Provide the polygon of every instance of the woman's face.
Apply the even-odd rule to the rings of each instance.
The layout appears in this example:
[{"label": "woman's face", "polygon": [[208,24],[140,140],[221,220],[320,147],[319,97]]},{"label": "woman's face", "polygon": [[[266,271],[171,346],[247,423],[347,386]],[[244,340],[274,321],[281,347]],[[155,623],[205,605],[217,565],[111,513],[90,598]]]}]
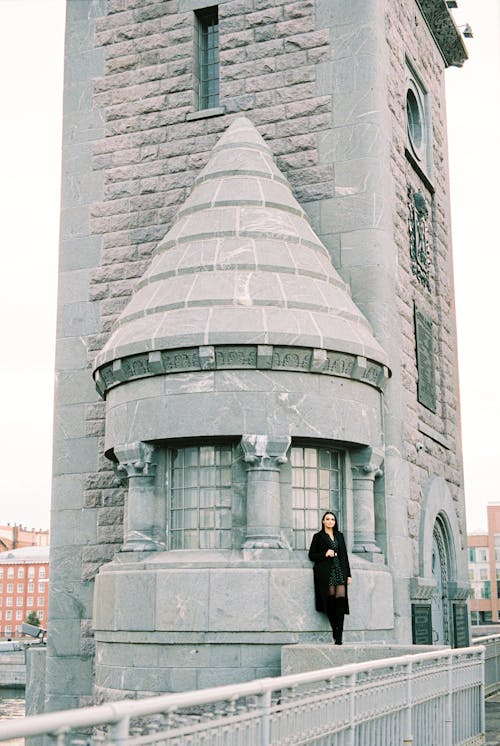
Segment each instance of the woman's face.
[{"label": "woman's face", "polygon": [[323,525],[325,529],[333,529],[335,525],[336,522],[335,517],[332,513],[327,513],[324,517],[323,521]]}]

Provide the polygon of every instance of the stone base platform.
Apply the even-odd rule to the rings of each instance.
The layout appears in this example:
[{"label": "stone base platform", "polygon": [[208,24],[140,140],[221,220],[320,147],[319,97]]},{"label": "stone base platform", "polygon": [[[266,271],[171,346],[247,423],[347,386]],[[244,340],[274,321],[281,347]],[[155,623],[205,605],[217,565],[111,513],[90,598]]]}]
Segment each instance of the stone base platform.
[{"label": "stone base platform", "polygon": [[429,652],[443,649],[443,646],[420,645],[411,645],[356,643],[345,644],[339,646],[332,644],[306,644],[284,645],[281,650],[281,671],[282,675],[296,674],[311,671],[374,660]]}]

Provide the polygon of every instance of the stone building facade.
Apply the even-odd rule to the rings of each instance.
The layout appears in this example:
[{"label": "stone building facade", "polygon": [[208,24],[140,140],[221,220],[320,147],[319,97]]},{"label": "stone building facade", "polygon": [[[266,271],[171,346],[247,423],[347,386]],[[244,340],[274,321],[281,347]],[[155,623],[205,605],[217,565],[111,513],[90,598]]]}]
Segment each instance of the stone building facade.
[{"label": "stone building facade", "polygon": [[86,701],[206,686],[279,673],[281,645],[327,639],[327,621],[314,611],[311,567],[305,550],[325,508],[337,510],[352,558],[353,579],[348,641],[466,643],[468,587],[448,191],[444,70],[467,57],[445,0],[224,0],[214,6],[200,0],[84,0],[67,5],[63,180],[51,561],[51,605],[46,684],[48,708],[72,707]]}]

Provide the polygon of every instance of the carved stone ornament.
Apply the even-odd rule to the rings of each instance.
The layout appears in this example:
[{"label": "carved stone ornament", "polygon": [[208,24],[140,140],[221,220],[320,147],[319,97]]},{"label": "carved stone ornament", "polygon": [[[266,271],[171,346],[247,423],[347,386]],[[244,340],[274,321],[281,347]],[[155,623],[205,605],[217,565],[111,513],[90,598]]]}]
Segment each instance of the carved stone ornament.
[{"label": "carved stone ornament", "polygon": [[104,396],[108,389],[127,381],[159,375],[212,370],[245,369],[291,371],[307,372],[353,379],[377,388],[382,391],[389,377],[389,372],[387,367],[377,362],[358,355],[314,348],[298,348],[273,345],[207,345],[198,347],[164,351],[147,352],[113,361],[99,369],[96,374],[96,385],[100,394]]},{"label": "carved stone ornament", "polygon": [[121,479],[125,477],[146,476],[154,476],[156,465],[153,461],[155,447],[147,443],[139,442],[138,442],[115,448],[115,455],[118,459],[118,464],[115,464],[114,469]]},{"label": "carved stone ornament", "polygon": [[286,454],[290,446],[291,440],[290,436],[276,437],[266,435],[250,434],[252,435],[242,435],[241,444],[244,454],[244,460],[251,468],[266,469],[277,469],[288,460]]},{"label": "carved stone ornament", "polygon": [[409,187],[408,190],[408,224],[410,244],[410,251],[412,271],[422,285],[428,290],[430,290],[430,279],[431,253],[429,238],[429,209],[426,201],[423,195]]}]

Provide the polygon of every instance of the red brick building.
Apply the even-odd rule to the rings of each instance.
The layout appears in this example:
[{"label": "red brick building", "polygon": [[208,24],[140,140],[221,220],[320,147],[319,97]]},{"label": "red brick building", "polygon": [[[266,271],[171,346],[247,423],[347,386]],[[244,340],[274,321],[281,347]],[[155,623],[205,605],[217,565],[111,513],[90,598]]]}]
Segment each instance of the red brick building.
[{"label": "red brick building", "polygon": [[17,549],[22,547],[37,546],[49,546],[49,529],[37,529],[33,528],[29,529],[21,524],[6,524],[0,525],[0,552],[12,549]]},{"label": "red brick building", "polygon": [[479,532],[468,535],[469,567],[469,576],[474,595],[471,601],[471,614],[473,623],[495,623],[500,621],[499,613],[500,609],[500,503],[490,503],[487,507],[487,514],[488,528],[487,532]]},{"label": "red brick building", "polygon": [[35,611],[42,627],[46,627],[48,611],[49,546],[35,547],[16,548],[15,550],[0,552],[0,639],[20,637],[22,625],[30,612]]}]

